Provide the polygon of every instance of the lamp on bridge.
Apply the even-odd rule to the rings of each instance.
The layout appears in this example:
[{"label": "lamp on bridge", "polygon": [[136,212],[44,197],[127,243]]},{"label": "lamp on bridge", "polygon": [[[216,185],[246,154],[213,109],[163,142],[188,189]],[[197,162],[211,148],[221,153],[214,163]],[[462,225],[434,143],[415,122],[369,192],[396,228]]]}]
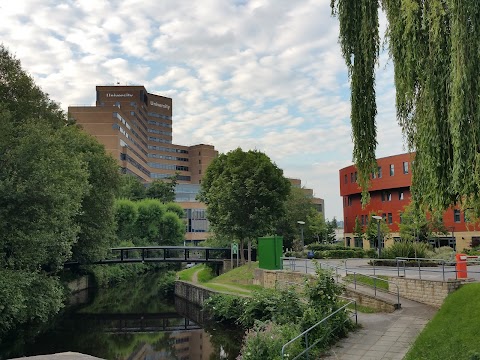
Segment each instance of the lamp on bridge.
[{"label": "lamp on bridge", "polygon": [[382,246],[380,228],[380,222],[383,218],[382,217],[377,215],[373,215],[372,218],[377,220],[377,238],[378,256],[380,259],[381,255],[381,248]]}]

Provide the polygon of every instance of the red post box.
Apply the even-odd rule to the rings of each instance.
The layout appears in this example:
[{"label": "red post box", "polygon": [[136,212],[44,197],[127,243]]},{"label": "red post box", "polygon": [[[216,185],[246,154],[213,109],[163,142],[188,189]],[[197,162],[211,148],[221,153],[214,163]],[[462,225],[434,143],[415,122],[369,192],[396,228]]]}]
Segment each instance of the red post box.
[{"label": "red post box", "polygon": [[467,255],[465,254],[456,254],[456,266],[457,278],[460,279],[466,279],[467,277]]}]

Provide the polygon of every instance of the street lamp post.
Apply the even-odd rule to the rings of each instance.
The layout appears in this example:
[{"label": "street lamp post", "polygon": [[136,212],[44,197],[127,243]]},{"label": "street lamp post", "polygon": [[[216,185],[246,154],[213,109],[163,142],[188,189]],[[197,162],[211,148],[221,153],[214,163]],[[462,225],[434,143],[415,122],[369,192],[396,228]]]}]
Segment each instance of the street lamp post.
[{"label": "street lamp post", "polygon": [[305,224],[305,222],[303,221],[297,221],[298,225],[299,224],[301,232],[301,247],[303,251],[304,245],[304,238],[303,227]]},{"label": "street lamp post", "polygon": [[380,216],[375,215],[371,217],[377,220],[377,236],[378,256],[380,259],[381,255],[381,247],[382,247],[380,229],[380,222],[383,218]]}]

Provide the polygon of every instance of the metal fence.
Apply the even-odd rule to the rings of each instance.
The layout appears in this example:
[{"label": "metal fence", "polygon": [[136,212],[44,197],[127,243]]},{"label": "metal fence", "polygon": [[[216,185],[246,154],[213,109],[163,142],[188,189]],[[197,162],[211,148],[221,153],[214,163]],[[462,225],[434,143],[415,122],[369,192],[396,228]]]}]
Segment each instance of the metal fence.
[{"label": "metal fence", "polygon": [[[342,311],[349,311],[348,307],[353,305],[354,309],[350,314],[345,320],[342,324],[351,319],[355,316],[355,324],[359,323],[358,322],[358,318],[356,302],[357,301],[349,299],[350,301],[317,323],[300,334],[283,345],[281,351],[281,358],[290,360],[300,359],[300,357],[304,355],[307,360],[309,360],[309,354],[311,349],[316,346],[319,342],[323,340],[328,333],[323,337],[312,339],[309,337],[312,331],[325,324],[337,314]],[[298,341],[303,341],[304,346],[304,350],[298,354],[294,357],[289,356],[288,351],[288,347]],[[337,323],[334,329],[341,325]]]}]

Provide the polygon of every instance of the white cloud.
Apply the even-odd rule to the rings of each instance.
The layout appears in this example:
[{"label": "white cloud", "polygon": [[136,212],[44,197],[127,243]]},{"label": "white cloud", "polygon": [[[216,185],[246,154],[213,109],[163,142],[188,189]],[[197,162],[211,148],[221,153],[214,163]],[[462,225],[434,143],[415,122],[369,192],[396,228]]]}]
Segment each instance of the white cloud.
[{"label": "white cloud", "polygon": [[[95,100],[95,85],[119,83],[144,84],[148,91],[173,98],[174,142],[184,144],[211,143],[224,152],[240,146],[245,149],[255,148],[266,152],[290,176],[299,178],[319,196],[325,198],[327,217],[342,218],[342,203],[339,196],[338,169],[351,164],[350,98],[346,70],[338,43],[338,20],[330,16],[330,0],[252,0],[240,1],[208,0],[197,2],[182,0],[121,0],[117,1],[97,0],[61,1],[57,0],[24,0],[20,2],[3,2],[0,11],[0,36],[3,42],[52,98],[61,103],[65,109],[72,104],[93,104]],[[386,65],[386,55],[382,54],[377,78],[379,142],[377,154],[384,156],[403,151],[401,132],[396,124],[392,83],[393,73],[391,64]],[[383,30],[386,22],[383,14],[380,19]]]}]

